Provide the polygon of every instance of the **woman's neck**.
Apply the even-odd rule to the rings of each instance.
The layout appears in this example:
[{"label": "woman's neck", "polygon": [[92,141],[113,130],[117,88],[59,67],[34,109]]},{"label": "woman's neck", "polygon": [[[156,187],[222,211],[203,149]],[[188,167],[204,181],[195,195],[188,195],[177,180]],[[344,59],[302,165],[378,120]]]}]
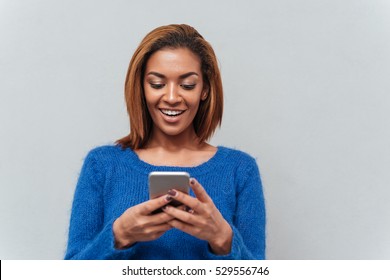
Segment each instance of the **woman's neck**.
[{"label": "woman's neck", "polygon": [[142,161],[146,162],[152,165],[161,166],[175,166],[190,167],[197,166],[207,161],[214,156],[217,151],[217,148],[205,142],[200,142],[199,137],[197,137],[195,133],[171,136],[159,132],[155,133],[152,133],[151,137],[145,147],[134,151]]},{"label": "woman's neck", "polygon": [[147,149],[159,148],[170,151],[176,151],[184,149],[197,150],[204,147],[205,143],[200,142],[199,137],[195,133],[195,131],[191,130],[188,131],[179,135],[175,135],[173,136],[165,134],[160,131],[154,130],[148,142],[144,148]]}]

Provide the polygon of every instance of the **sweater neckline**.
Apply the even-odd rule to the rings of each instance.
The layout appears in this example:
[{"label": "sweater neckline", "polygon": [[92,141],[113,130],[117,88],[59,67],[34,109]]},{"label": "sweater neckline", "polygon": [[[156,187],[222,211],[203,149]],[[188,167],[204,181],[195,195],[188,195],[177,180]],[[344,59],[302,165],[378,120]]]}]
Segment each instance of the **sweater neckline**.
[{"label": "sweater neckline", "polygon": [[217,150],[215,154],[208,160],[196,166],[190,166],[186,167],[180,166],[158,165],[153,165],[142,160],[139,157],[132,149],[128,148],[130,158],[132,163],[133,161],[132,167],[137,169],[142,172],[148,174],[153,171],[181,171],[188,172],[192,176],[202,174],[210,171],[220,164],[223,163],[227,153],[228,153],[228,149],[222,146],[217,146]]}]

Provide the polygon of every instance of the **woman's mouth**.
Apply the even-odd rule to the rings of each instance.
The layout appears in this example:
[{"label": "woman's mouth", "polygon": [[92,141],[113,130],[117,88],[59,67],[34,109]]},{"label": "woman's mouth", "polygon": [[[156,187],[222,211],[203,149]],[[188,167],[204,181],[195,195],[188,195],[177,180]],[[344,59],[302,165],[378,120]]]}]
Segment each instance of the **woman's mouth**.
[{"label": "woman's mouth", "polygon": [[169,117],[175,117],[180,115],[184,113],[186,111],[184,110],[172,110],[164,109],[160,109],[161,112],[165,115]]},{"label": "woman's mouth", "polygon": [[185,111],[186,113],[186,110],[168,109],[159,109],[165,122],[172,124],[177,124],[183,118],[182,116]]}]

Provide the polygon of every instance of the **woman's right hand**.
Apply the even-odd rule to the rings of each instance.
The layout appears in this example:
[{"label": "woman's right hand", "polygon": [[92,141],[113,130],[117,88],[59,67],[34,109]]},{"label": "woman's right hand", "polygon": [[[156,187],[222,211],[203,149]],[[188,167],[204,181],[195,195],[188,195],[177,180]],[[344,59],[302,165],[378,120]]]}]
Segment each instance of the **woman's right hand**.
[{"label": "woman's right hand", "polygon": [[141,241],[149,241],[157,239],[172,227],[166,223],[175,218],[163,212],[152,215],[152,212],[161,208],[167,204],[173,199],[168,194],[160,197],[150,200],[127,209],[113,224],[113,229],[115,241],[115,247],[118,249],[123,249],[131,246],[135,243]]}]

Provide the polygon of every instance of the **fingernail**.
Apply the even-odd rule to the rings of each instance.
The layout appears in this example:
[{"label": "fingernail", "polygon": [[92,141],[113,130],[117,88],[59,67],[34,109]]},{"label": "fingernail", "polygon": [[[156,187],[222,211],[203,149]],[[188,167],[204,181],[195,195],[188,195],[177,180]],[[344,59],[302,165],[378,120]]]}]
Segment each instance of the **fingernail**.
[{"label": "fingernail", "polygon": [[173,196],[167,195],[165,199],[167,200],[165,201],[169,201],[167,202],[172,201],[173,198],[171,197]]},{"label": "fingernail", "polygon": [[174,190],[169,190],[168,193],[169,195],[174,196],[178,193]]},{"label": "fingernail", "polygon": [[190,184],[193,185],[195,184],[195,181],[192,177],[190,180]]}]

